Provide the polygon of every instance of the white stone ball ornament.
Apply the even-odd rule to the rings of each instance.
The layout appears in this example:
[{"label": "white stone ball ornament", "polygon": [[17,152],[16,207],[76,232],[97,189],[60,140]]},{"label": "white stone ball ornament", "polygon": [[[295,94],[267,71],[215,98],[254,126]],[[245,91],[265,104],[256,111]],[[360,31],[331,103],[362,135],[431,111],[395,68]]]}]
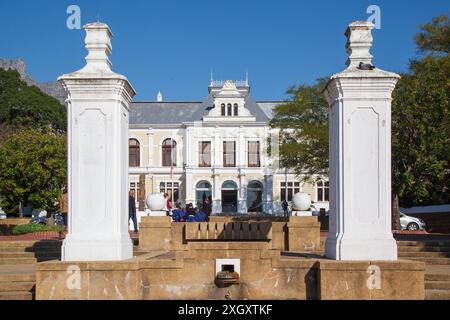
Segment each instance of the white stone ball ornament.
[{"label": "white stone ball ornament", "polygon": [[293,197],[292,201],[293,205],[293,208],[299,211],[308,211],[310,208],[312,203],[309,195],[305,193],[296,193]]},{"label": "white stone ball ornament", "polygon": [[159,193],[151,193],[153,194],[149,194],[146,200],[146,203],[148,207],[151,211],[161,211],[164,209],[165,201],[163,194]]}]

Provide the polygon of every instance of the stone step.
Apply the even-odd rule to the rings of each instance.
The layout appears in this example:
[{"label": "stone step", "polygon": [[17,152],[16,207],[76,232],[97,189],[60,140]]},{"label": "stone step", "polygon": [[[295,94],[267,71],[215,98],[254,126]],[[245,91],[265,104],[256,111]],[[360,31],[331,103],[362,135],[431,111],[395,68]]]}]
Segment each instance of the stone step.
[{"label": "stone step", "polygon": [[21,247],[13,246],[11,247],[6,247],[0,248],[0,252],[48,252],[52,252],[50,251],[56,252],[61,251],[61,247],[57,246],[39,247]]},{"label": "stone step", "polygon": [[397,241],[397,245],[400,247],[408,246],[425,247],[450,247],[450,241]]},{"label": "stone step", "polygon": [[425,284],[425,289],[428,290],[449,290],[450,292],[450,281],[426,281]]},{"label": "stone step", "polygon": [[[35,282],[36,276],[35,278],[35,273],[34,269],[29,269],[29,271],[21,272],[4,272],[0,273],[0,283],[3,282]],[[5,265],[1,267],[4,267],[9,268],[10,270],[14,270],[18,267],[14,266],[9,266]]]},{"label": "stone step", "polygon": [[425,300],[450,300],[450,290],[426,290],[425,293]]},{"label": "stone step", "polygon": [[401,258],[408,257],[415,257],[432,258],[436,257],[437,258],[450,258],[450,251],[449,253],[445,252],[399,252],[398,255],[398,257],[403,257]]},{"label": "stone step", "polygon": [[437,274],[431,274],[425,273],[425,281],[450,281],[450,274],[441,273]]},{"label": "stone step", "polygon": [[56,247],[61,247],[62,243],[62,241],[54,240],[46,240],[42,241],[0,241],[0,250],[4,248],[9,248],[14,247],[18,248],[29,247],[41,248]]},{"label": "stone step", "polygon": [[399,246],[398,249],[399,252],[446,252],[450,253],[450,247],[430,246],[423,247],[411,246]]},{"label": "stone step", "polygon": [[35,283],[36,282],[0,282],[0,292],[19,292],[23,291],[26,292],[32,292],[33,289],[34,291]]},{"label": "stone step", "polygon": [[32,252],[0,252],[0,259],[5,258],[34,258],[35,256],[36,255]]},{"label": "stone step", "polygon": [[12,265],[29,264],[33,264],[37,263],[37,259],[35,258],[0,258],[0,265]]},{"label": "stone step", "polygon": [[418,261],[420,261],[424,262],[428,265],[450,265],[450,259],[448,258],[428,258],[410,257],[403,257],[403,259]]},{"label": "stone step", "polygon": [[16,292],[0,292],[0,300],[31,300],[33,299],[33,295],[31,292],[27,292],[20,291]]}]

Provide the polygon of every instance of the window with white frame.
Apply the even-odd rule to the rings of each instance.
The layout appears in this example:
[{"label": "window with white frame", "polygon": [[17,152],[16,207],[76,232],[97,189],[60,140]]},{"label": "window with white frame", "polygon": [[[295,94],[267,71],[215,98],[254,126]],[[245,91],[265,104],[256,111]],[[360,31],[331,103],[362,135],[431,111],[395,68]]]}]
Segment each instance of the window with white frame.
[{"label": "window with white frame", "polygon": [[235,167],[236,165],[236,143],[233,141],[224,141],[223,144],[223,163],[224,167]]},{"label": "window with white frame", "polygon": [[138,140],[136,139],[129,139],[129,166],[132,167],[139,167],[140,165],[140,144]]},{"label": "window with white frame", "polygon": [[249,141],[248,144],[248,166],[251,167],[260,167],[260,142],[258,141]]},{"label": "window with white frame", "polygon": [[199,144],[199,150],[198,154],[199,158],[199,167],[211,167],[211,142],[209,141],[200,141]]},{"label": "window with white frame", "polygon": [[287,182],[285,181],[280,183],[280,200],[282,201],[286,200],[288,201],[292,201],[293,196],[297,193],[299,193],[301,189],[300,184],[300,182],[296,181],[289,181]]},{"label": "window with white frame", "polygon": [[329,181],[321,181],[323,180],[316,182],[317,197],[317,201],[320,202],[324,202],[329,201]]},{"label": "window with white frame", "polygon": [[164,182],[160,182],[160,193],[167,194],[168,194],[171,201],[171,202],[175,203],[179,198],[179,192],[180,186],[179,182],[166,182],[162,181]]},{"label": "window with white frame", "polygon": [[138,182],[131,182],[130,185],[130,192],[132,197],[138,202],[138,198],[140,193],[140,183]]}]

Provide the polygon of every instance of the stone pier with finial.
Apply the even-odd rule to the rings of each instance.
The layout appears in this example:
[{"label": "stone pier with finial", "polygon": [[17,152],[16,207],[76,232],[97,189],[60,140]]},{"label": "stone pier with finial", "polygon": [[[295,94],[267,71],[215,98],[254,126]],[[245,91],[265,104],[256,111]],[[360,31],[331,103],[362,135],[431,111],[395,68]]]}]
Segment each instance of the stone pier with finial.
[{"label": "stone pier with finial", "polygon": [[68,94],[68,175],[69,209],[68,233],[62,247],[62,261],[120,260],[132,258],[132,244],[128,231],[128,144],[129,106],[135,93],[127,78],[112,71],[109,57],[112,52],[111,39],[113,34],[105,23],[96,22],[84,26],[86,33],[85,44],[88,51],[85,67],[78,71],[61,76],[59,80]]}]

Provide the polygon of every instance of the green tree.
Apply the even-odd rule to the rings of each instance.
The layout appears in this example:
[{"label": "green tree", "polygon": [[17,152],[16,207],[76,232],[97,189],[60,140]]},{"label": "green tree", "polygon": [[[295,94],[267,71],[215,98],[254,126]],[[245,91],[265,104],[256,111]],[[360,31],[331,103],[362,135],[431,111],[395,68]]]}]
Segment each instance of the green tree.
[{"label": "green tree", "polygon": [[401,205],[406,206],[436,204],[442,204],[450,202],[450,114],[449,103],[450,99],[449,80],[450,62],[448,57],[437,57],[427,56],[420,60],[411,62],[410,73],[403,74],[393,94],[392,115],[392,136],[393,192],[399,196]]},{"label": "green tree", "polygon": [[0,193],[2,197],[0,205],[7,210],[9,208],[14,208],[19,203],[23,206],[30,204],[33,208],[49,209],[53,207],[59,196],[62,188],[66,183],[67,174],[66,165],[66,137],[53,131],[37,130],[28,129],[11,134],[0,148]]},{"label": "green tree", "polygon": [[276,128],[280,128],[280,154],[281,166],[287,168],[292,169],[305,180],[312,180],[315,175],[328,175],[328,105],[322,93],[327,80],[326,78],[319,78],[314,85],[301,85],[297,87],[291,87],[287,92],[290,96],[288,100],[274,108],[274,115],[270,122],[271,127]]},{"label": "green tree", "polygon": [[433,18],[431,23],[424,24],[420,26],[421,31],[415,37],[415,41],[418,47],[420,52],[424,54],[439,55],[448,55],[450,47],[450,18],[446,15],[442,15]]},{"label": "green tree", "polygon": [[23,128],[28,127],[35,128],[50,127],[56,130],[66,131],[66,108],[56,99],[47,95],[34,86],[29,86],[20,79],[19,73],[15,70],[8,70],[0,69],[0,124],[5,125],[10,125],[16,128]]}]

